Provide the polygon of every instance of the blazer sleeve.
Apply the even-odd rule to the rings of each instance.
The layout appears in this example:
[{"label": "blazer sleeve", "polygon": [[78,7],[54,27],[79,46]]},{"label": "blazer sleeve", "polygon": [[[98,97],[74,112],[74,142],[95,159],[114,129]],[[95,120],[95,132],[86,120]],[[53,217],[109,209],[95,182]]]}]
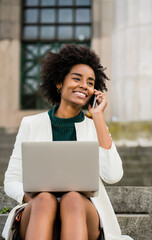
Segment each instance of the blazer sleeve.
[{"label": "blazer sleeve", "polygon": [[[99,146],[99,172],[101,179],[105,182],[109,184],[113,184],[119,182],[121,179],[123,175],[123,172],[122,161],[120,157],[112,138],[111,138],[112,142],[111,148],[109,149],[105,149]],[[85,134],[87,136],[86,140],[87,139],[98,141],[96,129],[93,120],[87,119],[86,119],[86,123],[88,124]],[[81,135],[84,131],[84,127],[81,130],[80,128]],[[111,134],[109,132],[110,138],[111,136]],[[109,131],[108,128],[107,126],[107,130]],[[89,137],[90,134],[90,139]]]},{"label": "blazer sleeve", "polygon": [[14,199],[19,203],[22,203],[23,198],[24,194],[23,188],[22,177],[22,166],[21,147],[21,143],[25,141],[27,141],[27,135],[28,137],[27,131],[27,127],[25,122],[25,118],[23,118],[17,135],[14,147],[12,154],[10,158],[7,170],[5,174],[4,185],[4,190],[6,194],[10,197]]},{"label": "blazer sleeve", "polygon": [[[109,184],[113,184],[117,182],[122,178],[123,174],[122,162],[120,157],[115,146],[114,142],[112,140],[112,144],[110,149],[105,149],[101,147],[99,147],[99,170],[100,176],[102,179],[104,181]],[[98,141],[97,133],[96,130],[95,125],[92,119],[85,117],[85,120],[82,122],[76,125],[77,135],[77,140],[80,141]],[[109,132],[110,138],[111,136]]]},{"label": "blazer sleeve", "polygon": [[120,181],[123,175],[123,171],[122,162],[120,157],[118,153],[115,145],[113,141],[112,140],[112,145],[110,149],[105,149],[101,147],[99,147],[99,168],[100,176],[106,183],[111,184],[118,183],[116,182]]}]

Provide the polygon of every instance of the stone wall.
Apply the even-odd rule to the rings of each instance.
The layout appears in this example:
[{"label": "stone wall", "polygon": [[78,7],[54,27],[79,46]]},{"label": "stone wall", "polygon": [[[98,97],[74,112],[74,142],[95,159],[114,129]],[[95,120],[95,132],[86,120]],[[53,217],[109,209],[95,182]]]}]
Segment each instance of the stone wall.
[{"label": "stone wall", "polygon": [[152,121],[151,101],[152,102],[151,96],[152,94],[152,69],[151,65],[152,59],[152,0],[136,0],[132,1],[128,0],[98,0],[94,1],[93,10],[93,30],[92,47],[99,55],[103,66],[107,67],[106,73],[110,79],[108,86],[108,106],[105,112],[105,116],[107,120],[126,121]]},{"label": "stone wall", "polygon": [[152,118],[151,104],[152,100],[152,69],[151,65],[152,61],[152,0],[136,0],[132,1],[128,0],[115,0],[114,19],[113,37],[112,70],[112,77],[113,75],[112,84],[112,114],[117,120],[122,121],[132,121],[151,120]]},{"label": "stone wall", "polygon": [[112,98],[111,100],[112,71],[112,33],[113,29],[114,11],[114,1],[112,0],[96,0],[94,1],[93,2],[93,15],[92,13],[93,18],[93,22],[92,43],[92,47],[99,56],[101,60],[101,63],[105,69],[106,74],[110,80],[111,81],[107,81],[107,86],[108,90],[107,94],[108,100],[108,104],[104,112],[106,121],[111,119],[111,104]]},{"label": "stone wall", "polygon": [[9,112],[12,113],[16,112],[18,110],[19,102],[19,89],[20,83],[19,85],[20,77],[20,23],[20,0],[14,0],[10,1],[8,0],[1,0],[0,3],[0,114],[1,118],[0,125],[6,124],[6,121],[8,121]]}]

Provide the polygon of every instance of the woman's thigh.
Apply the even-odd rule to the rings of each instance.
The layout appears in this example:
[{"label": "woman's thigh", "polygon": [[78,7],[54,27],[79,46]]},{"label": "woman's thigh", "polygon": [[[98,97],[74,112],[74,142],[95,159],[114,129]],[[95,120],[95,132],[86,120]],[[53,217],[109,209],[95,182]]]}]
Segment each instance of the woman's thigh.
[{"label": "woman's thigh", "polygon": [[[84,196],[80,194],[80,197],[82,201],[83,207],[85,208],[86,216],[86,220],[88,232],[88,239],[98,239],[99,235],[100,235],[99,222],[99,216],[95,207],[91,201]],[[24,239],[26,234],[26,232],[28,225],[30,217],[32,204],[32,199],[27,205],[25,208],[23,213],[22,216],[20,224],[20,235],[22,239]],[[53,240],[57,240],[60,239],[61,226],[60,211],[60,202],[59,204],[56,217],[56,219],[54,224],[53,239]]]},{"label": "woman's thigh", "polygon": [[[69,213],[72,211],[77,212],[79,212],[79,209],[85,213],[85,220],[87,225],[88,237],[89,240],[95,239],[97,240],[99,236],[100,232],[99,225],[99,216],[95,207],[92,202],[88,198],[81,194],[77,192],[70,192],[64,195],[63,196],[61,200],[61,206],[62,216],[65,212],[65,218],[66,216],[66,212],[70,212]],[[78,214],[78,216],[82,216],[80,215]],[[60,218],[62,219],[64,217]],[[75,227],[74,225],[73,227]],[[69,210],[70,208],[70,211]]]},{"label": "woman's thigh", "polygon": [[61,226],[60,211],[59,205],[58,208],[56,218],[54,223],[53,234],[53,240],[60,240]]},{"label": "woman's thigh", "polygon": [[100,234],[100,229],[99,225],[100,223],[99,216],[95,207],[92,202],[88,199],[84,197],[84,201],[86,214],[87,227],[88,231],[88,239],[98,239],[98,238]]},{"label": "woman's thigh", "polygon": [[[50,230],[50,223],[52,223],[51,227],[52,229],[56,216],[56,214],[58,206],[57,200],[55,196],[49,193],[45,192],[43,192],[34,197],[31,201],[29,201],[23,212],[21,219],[20,226],[20,235],[22,239],[24,239],[26,234],[27,230],[28,229],[31,229],[31,225],[34,233],[35,229],[36,231],[40,231],[39,230],[43,232],[44,229],[41,229],[41,227],[44,224],[46,232]],[[35,224],[40,227],[38,229],[34,228],[34,226]],[[29,227],[29,222],[30,224],[30,228]]]},{"label": "woman's thigh", "polygon": [[32,199],[30,202],[29,201],[25,208],[22,215],[20,225],[20,233],[21,239],[25,239],[26,230],[29,222],[31,210],[32,203]]}]

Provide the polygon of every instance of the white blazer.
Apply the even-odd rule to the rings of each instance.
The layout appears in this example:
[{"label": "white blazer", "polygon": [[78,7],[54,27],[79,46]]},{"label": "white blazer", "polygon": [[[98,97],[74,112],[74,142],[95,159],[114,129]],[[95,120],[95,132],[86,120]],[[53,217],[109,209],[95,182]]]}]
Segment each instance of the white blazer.
[{"label": "white blazer", "polygon": [[[22,178],[22,172],[21,143],[25,141],[52,141],[52,132],[50,120],[48,113],[44,112],[33,116],[24,117],[21,123],[14,147],[12,155],[9,162],[8,168],[5,174],[4,186],[4,190],[8,196],[14,199],[20,203],[22,203],[24,193],[23,189]],[[118,182],[123,176],[122,162],[117,151],[115,146],[113,142],[111,148],[107,150],[99,147],[99,168],[100,172],[99,187],[99,191],[98,196],[91,199],[97,210],[100,216],[102,223],[104,231],[105,236],[105,240],[122,240],[124,239],[129,240],[133,239],[128,236],[121,235],[121,231],[115,214],[101,179],[103,179],[106,183],[111,184]],[[84,121],[75,124],[77,141],[97,141],[97,136],[96,131],[93,120],[85,117]],[[9,216],[6,223],[2,234],[5,239],[9,239],[8,236],[12,220]]]}]

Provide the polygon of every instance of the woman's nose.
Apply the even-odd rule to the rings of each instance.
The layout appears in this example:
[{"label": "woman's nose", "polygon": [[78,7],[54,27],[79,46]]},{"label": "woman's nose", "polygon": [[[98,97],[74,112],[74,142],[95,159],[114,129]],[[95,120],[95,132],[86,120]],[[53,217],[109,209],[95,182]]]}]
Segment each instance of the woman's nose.
[{"label": "woman's nose", "polygon": [[82,81],[80,84],[80,88],[81,87],[85,89],[87,88],[87,82],[86,81]]}]

